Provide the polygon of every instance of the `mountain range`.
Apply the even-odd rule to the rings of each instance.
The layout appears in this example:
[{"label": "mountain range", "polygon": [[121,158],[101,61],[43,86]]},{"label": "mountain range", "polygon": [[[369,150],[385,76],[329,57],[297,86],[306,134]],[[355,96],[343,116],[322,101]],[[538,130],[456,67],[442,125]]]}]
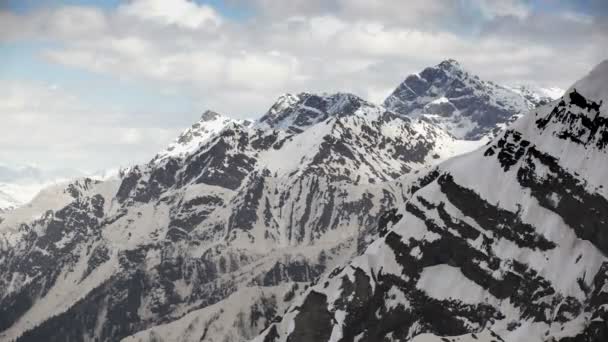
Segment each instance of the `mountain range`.
[{"label": "mountain range", "polygon": [[0,225],[0,339],[12,341],[397,341],[518,341],[525,335],[529,340],[590,341],[606,334],[603,287],[606,277],[604,233],[606,195],[601,171],[606,164],[605,143],[606,61],[556,100],[525,87],[508,88],[480,80],[451,59],[407,78],[380,106],[350,94],[286,94],[255,122],[234,120],[210,110],[147,164],[132,166],[109,180],[84,179],[47,189],[27,205],[5,214]]},{"label": "mountain range", "polygon": [[595,341],[605,341],[608,337],[607,291],[608,287],[608,201],[607,182],[603,172],[608,164],[606,149],[608,142],[608,61],[605,61],[569,89],[560,99],[537,108],[516,121],[487,145],[469,154],[452,159],[427,172],[425,185],[413,194],[408,202],[397,209],[390,224],[380,227],[380,238],[373,242],[362,255],[326,274],[288,309],[280,321],[271,325],[256,341]]},{"label": "mountain range", "polygon": [[117,172],[116,170],[106,170],[95,173],[86,172],[74,169],[65,168],[61,169],[45,169],[37,166],[27,165],[13,167],[15,166],[0,165],[0,214],[2,214],[26,204],[32,200],[41,190],[59,184],[67,185],[72,179],[87,177],[98,179],[104,179],[115,176]]}]

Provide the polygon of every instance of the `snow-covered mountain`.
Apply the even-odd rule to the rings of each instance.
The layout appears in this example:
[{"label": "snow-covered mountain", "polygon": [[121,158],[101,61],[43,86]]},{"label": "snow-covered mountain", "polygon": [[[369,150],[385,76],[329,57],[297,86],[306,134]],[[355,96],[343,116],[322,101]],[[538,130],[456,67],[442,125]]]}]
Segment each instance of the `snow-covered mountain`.
[{"label": "snow-covered mountain", "polygon": [[561,95],[560,90],[556,88],[541,88],[528,85],[521,85],[513,87],[507,87],[483,80],[465,70],[457,61],[450,59],[442,62],[436,66],[427,68],[418,74],[414,74],[407,77],[383,103],[386,107],[399,113],[413,117],[422,117],[445,129],[459,139],[476,140],[493,136],[501,129],[526,112]]},{"label": "snow-covered mountain", "polygon": [[11,210],[17,207],[21,204],[20,201],[13,197],[14,195],[10,194],[14,191],[5,192],[7,191],[1,191],[0,189],[0,214],[7,211]]},{"label": "snow-covered mountain", "polygon": [[33,166],[11,167],[0,164],[0,215],[4,215],[8,212],[26,205],[47,188],[52,189],[61,188],[65,187],[68,183],[86,178],[98,180],[105,180],[118,176],[119,169],[113,169],[103,170],[93,173],[72,169],[44,169]]},{"label": "snow-covered mountain", "polygon": [[431,123],[410,119],[349,94],[318,95],[305,93],[281,97],[262,118],[254,123],[234,121],[209,112],[172,145],[147,164],[135,166],[106,181],[84,180],[55,191],[63,197],[46,210],[40,210],[42,199],[8,214],[0,225],[0,340],[35,341],[125,340],[130,341],[242,341],[254,337],[319,275],[359,254],[377,235],[378,222],[385,220],[385,211],[404,205],[411,192],[422,185],[417,173],[453,156],[474,149],[479,143],[458,140]]},{"label": "snow-covered mountain", "polygon": [[372,243],[363,254],[327,273],[292,304],[278,321],[269,326],[255,342],[302,341],[520,341],[600,342],[608,339],[608,180],[605,175],[608,164],[608,61],[605,61],[572,87],[558,100],[537,108],[517,121],[488,144],[475,152],[448,160],[426,174],[424,183],[404,205],[397,206],[378,227],[381,237]]},{"label": "snow-covered mountain", "polygon": [[182,158],[194,152],[207,140],[213,135],[218,133],[227,126],[232,123],[238,123],[247,124],[247,121],[241,121],[230,118],[213,111],[208,110],[202,114],[201,119],[186,130],[180,134],[180,136],[164,150],[157,154],[154,161],[159,162],[165,159],[173,157]]},{"label": "snow-covered mountain", "polygon": [[531,84],[517,84],[519,85],[507,86],[507,88],[519,94],[536,106],[544,105],[548,103],[561,97],[565,93],[564,89],[556,87],[542,87]]},{"label": "snow-covered mountain", "polygon": [[[604,231],[608,195],[602,171],[606,169],[606,77],[606,62],[566,92],[562,99],[543,105],[524,88],[513,90],[478,80],[449,60],[416,76],[432,86],[404,101],[396,99],[412,85],[400,85],[388,109],[344,93],[318,95],[307,93],[283,95],[257,122],[236,121],[210,111],[149,163],[120,170],[117,176],[86,178],[45,189],[28,204],[2,215],[0,222],[0,340],[7,341],[277,341],[547,341],[603,341],[608,267]],[[441,121],[428,104],[457,107]],[[458,135],[452,120],[472,120],[469,132]],[[501,132],[496,133],[527,109],[542,105]],[[484,147],[476,138],[498,135]]]}]

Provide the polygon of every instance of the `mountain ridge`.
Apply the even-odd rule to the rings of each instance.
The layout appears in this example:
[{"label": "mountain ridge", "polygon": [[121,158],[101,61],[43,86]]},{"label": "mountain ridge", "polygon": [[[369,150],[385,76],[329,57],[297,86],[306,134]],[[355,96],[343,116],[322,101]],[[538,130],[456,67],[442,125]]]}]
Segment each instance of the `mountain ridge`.
[{"label": "mountain ridge", "polygon": [[373,242],[362,255],[326,274],[288,309],[279,321],[270,325],[254,342],[414,340],[449,341],[578,341],[599,342],[608,337],[606,303],[606,289],[608,285],[608,234],[604,228],[608,222],[605,211],[608,206],[605,177],[600,175],[608,164],[608,156],[604,144],[598,144],[608,124],[602,120],[606,109],[601,99],[584,97],[574,88],[587,86],[590,80],[603,79],[589,94],[603,94],[608,85],[596,68],[560,99],[540,107],[519,119],[484,147],[474,152],[453,158],[437,166],[430,179],[401,207],[396,208],[397,221],[380,230],[380,238]]},{"label": "mountain ridge", "polygon": [[453,59],[448,59],[433,67],[426,68],[418,74],[409,75],[385,100],[383,104],[390,109],[407,116],[418,117],[425,117],[430,121],[442,127],[459,139],[476,140],[494,136],[496,128],[503,128],[516,118],[537,106],[552,100],[548,97],[528,88],[516,88],[502,86],[490,81],[483,80],[464,69],[460,63]]},{"label": "mountain ridge", "polygon": [[[283,321],[305,309],[307,313],[296,318],[295,337],[309,341],[318,333],[326,337],[328,323],[365,325],[361,315],[352,320],[345,314],[364,310],[364,304],[379,279],[399,280],[391,272],[402,262],[411,263],[421,286],[439,297],[443,290],[431,287],[438,272],[460,282],[471,274],[460,275],[454,266],[433,268],[424,272],[405,253],[396,260],[387,257],[377,264],[365,250],[385,251],[388,256],[403,245],[395,235],[404,219],[427,216],[445,223],[456,233],[444,236],[440,226],[427,233],[438,245],[425,246],[423,226],[411,232],[421,243],[409,253],[428,261],[450,259],[469,267],[497,288],[491,290],[504,298],[510,285],[490,279],[474,262],[485,262],[494,269],[504,255],[486,258],[475,249],[489,250],[492,243],[475,223],[458,215],[458,210],[468,210],[471,216],[479,207],[506,219],[491,230],[497,239],[540,254],[560,247],[552,238],[538,233],[521,217],[528,214],[514,206],[499,206],[494,199],[483,199],[462,185],[463,180],[489,188],[495,186],[469,170],[446,176],[446,169],[488,152],[474,170],[483,170],[491,157],[501,162],[494,169],[512,172],[524,156],[546,161],[527,145],[522,147],[523,135],[507,131],[489,146],[483,141],[459,141],[430,120],[412,118],[346,93],[326,94],[299,93],[281,96],[256,123],[240,122],[210,111],[149,162],[122,170],[118,177],[105,181],[86,179],[56,190],[63,198],[45,211],[44,198],[11,214],[0,225],[0,339],[23,341],[79,341],[85,339],[140,341],[156,340],[213,341],[239,341],[253,339],[268,326],[262,341],[286,336],[277,320],[287,310]],[[501,317],[492,303],[479,305],[451,303],[440,309],[446,298],[432,298],[410,282],[417,301],[428,299],[434,304],[428,312],[450,320],[439,332],[469,332],[448,316],[453,307],[474,323]],[[518,306],[536,285],[548,287],[536,270],[504,262],[507,278],[530,286],[514,300]],[[404,293],[387,289],[391,293],[373,300],[375,304],[386,303],[392,310],[403,305]],[[325,285],[318,277],[331,284],[332,296],[312,295],[308,285],[317,283],[315,290]],[[559,317],[567,317],[584,295],[576,291]],[[446,189],[451,203],[421,196],[437,189]],[[493,330],[468,334],[470,339],[495,336]],[[530,304],[531,316],[539,315],[543,305]],[[471,255],[450,252],[449,246],[458,246]],[[463,197],[478,205],[466,205],[453,198]],[[517,229],[510,233],[500,225],[513,224]],[[555,114],[546,126],[548,131],[559,117]],[[344,310],[323,309],[331,302]],[[476,236],[480,241],[472,247],[466,242]],[[582,256],[582,266],[595,256]],[[348,273],[339,284],[336,279],[342,272]],[[300,321],[314,328],[302,331]],[[378,265],[385,271],[369,273]],[[343,339],[355,338],[344,330]],[[595,186],[601,184],[600,178],[590,181]],[[342,268],[354,259],[353,268]],[[577,182],[565,184],[578,190]],[[423,321],[421,327],[438,325]],[[470,302],[477,297],[465,293]],[[422,253],[430,248],[427,260]]]},{"label": "mountain ridge", "polygon": [[[209,119],[216,123],[219,116],[211,113],[182,134],[183,153],[163,152],[148,163],[122,170],[119,178],[103,182],[90,180],[85,188],[66,198],[67,203],[31,221],[8,220],[0,224],[0,241],[6,241],[0,252],[1,338],[22,341],[41,339],[75,340],[94,335],[103,340],[117,340],[168,322],[180,320],[190,311],[220,334],[228,334],[214,319],[229,296],[263,296],[241,299],[262,311],[251,316],[246,306],[225,317],[243,328],[233,339],[252,338],[263,326],[310,282],[328,268],[343,262],[363,249],[377,233],[376,222],[387,208],[403,201],[411,185],[403,174],[411,174],[462,151],[455,148],[453,137],[431,124],[408,119],[352,95],[317,95],[309,94],[270,110],[280,121],[248,123],[230,121],[212,132],[204,126]],[[57,335],[60,326],[73,327]],[[250,322],[240,322],[238,317],[250,317]],[[157,333],[151,330],[144,340]]]}]

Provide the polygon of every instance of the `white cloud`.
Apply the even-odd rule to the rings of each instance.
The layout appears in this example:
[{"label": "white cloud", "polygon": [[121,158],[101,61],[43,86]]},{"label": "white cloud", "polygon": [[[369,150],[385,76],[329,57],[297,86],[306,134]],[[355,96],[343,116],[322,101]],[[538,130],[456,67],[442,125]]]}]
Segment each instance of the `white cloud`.
[{"label": "white cloud", "polygon": [[43,17],[37,18],[42,29],[46,29],[67,36],[65,37],[78,35],[84,37],[99,34],[105,30],[107,24],[105,16],[103,12],[95,9],[86,7],[69,6],[64,7],[52,12],[50,21]]},{"label": "white cloud", "polygon": [[[111,11],[83,7],[68,7],[38,12],[23,18],[5,13],[0,15],[8,21],[22,23],[20,32],[4,33],[11,37],[27,34],[60,42],[60,46],[45,51],[44,55],[51,61],[100,73],[106,73],[122,79],[139,79],[156,81],[163,88],[181,88],[186,95],[209,97],[248,89],[260,96],[295,90],[330,90],[346,85],[345,89],[365,95],[373,89],[395,86],[396,77],[379,78],[374,74],[403,75],[449,57],[457,58],[474,70],[502,81],[511,81],[513,76],[533,78],[534,68],[510,65],[515,62],[531,66],[540,58],[563,55],[562,46],[555,46],[549,38],[545,43],[533,34],[542,28],[533,25],[539,18],[530,18],[528,5],[520,0],[491,1],[483,0],[469,0],[472,6],[480,8],[488,21],[482,34],[473,36],[458,34],[450,25],[462,24],[457,18],[462,8],[455,8],[454,1],[432,0],[373,2],[359,0],[299,1],[292,2],[257,0],[258,16],[241,22],[224,19],[212,7],[188,1],[134,0]],[[568,58],[554,61],[556,71],[573,59],[597,63],[599,44],[574,42],[582,46],[570,49]],[[555,15],[555,20],[569,20],[569,29],[580,35],[591,32],[592,23],[588,17]],[[228,103],[217,109],[238,115],[251,112],[251,105]],[[554,72],[541,77],[562,86],[573,80]],[[517,39],[501,39],[505,32],[517,32]],[[518,27],[528,25],[526,34],[520,33]],[[601,41],[601,37],[590,34],[586,38]],[[515,23],[503,20],[510,17],[516,18]],[[379,70],[383,66],[390,66],[394,70]],[[272,21],[259,16],[272,15]],[[368,82],[367,88],[358,81]],[[209,31],[209,27],[222,28]]]},{"label": "white cloud", "polygon": [[[189,98],[200,106],[200,111],[209,108],[237,117],[256,117],[263,113],[279,95],[285,92],[312,91],[349,91],[379,102],[407,75],[447,58],[455,58],[480,76],[501,82],[537,81],[547,85],[567,86],[607,55],[603,49],[607,42],[606,26],[593,17],[572,12],[534,13],[524,1],[452,0],[375,1],[353,0],[252,0],[241,3],[255,7],[252,16],[240,21],[224,18],[212,7],[188,1],[134,0],[110,10],[71,6],[40,10],[23,16],[0,11],[0,40],[43,40],[54,42],[42,54],[50,62],[112,76],[117,79],[144,82],[166,93]],[[162,146],[154,137],[169,133],[160,127],[126,127],[124,122],[129,113],[90,107],[64,93],[29,85],[22,96],[7,97],[5,92],[0,100],[0,113],[18,113],[8,127],[16,127],[20,120],[33,130],[37,119],[69,136],[56,120],[61,117],[73,131],[83,131],[92,116],[104,119],[98,124],[108,129],[108,135],[96,136],[96,132],[78,137],[73,143],[54,133],[41,134],[40,139],[53,142],[53,148],[84,156],[84,146],[93,146],[97,140],[112,145],[123,143],[136,152]],[[5,135],[19,141],[19,136],[7,131]],[[41,116],[48,111],[55,123]],[[474,8],[475,18],[465,11]],[[36,98],[38,108],[29,100]]]},{"label": "white cloud", "polygon": [[222,19],[216,11],[211,7],[207,5],[199,5],[191,1],[185,0],[134,0],[128,4],[123,5],[119,8],[119,12],[125,15],[168,25],[174,25],[190,29],[195,29],[203,27],[209,27],[214,28],[222,24]]},{"label": "white cloud", "polygon": [[151,157],[162,147],[167,145],[180,130],[161,127],[128,127],[129,113],[115,111],[110,108],[92,108],[78,99],[59,88],[41,83],[33,82],[0,81],[0,87],[4,90],[0,94],[0,115],[3,119],[3,123],[0,127],[0,160],[11,161],[17,164],[25,164],[33,162],[40,165],[50,167],[100,168],[131,164],[135,162],[142,162]]}]

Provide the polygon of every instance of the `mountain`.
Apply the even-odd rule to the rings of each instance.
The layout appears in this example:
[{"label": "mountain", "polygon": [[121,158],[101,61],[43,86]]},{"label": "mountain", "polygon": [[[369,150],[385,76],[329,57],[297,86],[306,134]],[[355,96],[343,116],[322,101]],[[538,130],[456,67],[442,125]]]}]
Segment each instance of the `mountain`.
[{"label": "mountain", "polygon": [[277,321],[269,326],[255,342],[300,341],[521,341],[598,342],[608,340],[608,183],[605,173],[608,163],[608,60],[576,83],[558,100],[537,108],[514,123],[481,149],[446,161],[427,173],[421,186],[406,203],[393,208],[379,224],[380,238],[369,245],[363,254],[328,272],[291,305]]},{"label": "mountain", "polygon": [[0,224],[0,340],[33,341],[121,341],[173,341],[177,340],[242,341],[254,337],[323,273],[361,253],[378,236],[377,226],[391,208],[403,206],[410,193],[421,186],[420,174],[433,165],[479,146],[476,142],[458,141],[433,124],[408,118],[349,94],[299,94],[282,96],[263,117],[253,123],[230,120],[210,111],[149,163],[122,170],[118,176],[104,181],[85,179],[54,190],[61,199],[44,211],[43,198],[32,201],[30,205],[9,213]]},{"label": "mountain", "polygon": [[516,118],[539,105],[550,101],[552,97],[559,93],[558,89],[552,88],[548,89],[528,86],[507,87],[483,80],[467,71],[455,60],[448,59],[433,67],[425,68],[421,73],[408,76],[383,103],[386,107],[396,112],[413,117],[421,117],[443,128],[459,139],[476,140],[493,136]]},{"label": "mountain", "polygon": [[4,211],[8,211],[11,210],[20,205],[20,202],[16,199],[10,194],[3,191],[0,191],[0,214],[4,212]]},{"label": "mountain", "polygon": [[244,121],[238,121],[225,116],[213,111],[209,110],[203,113],[199,121],[195,123],[189,128],[180,134],[180,136],[163,151],[162,151],[153,159],[158,162],[171,157],[184,157],[196,151],[200,146],[203,143],[213,135],[218,133],[227,126],[232,123],[247,123]]},{"label": "mountain", "polygon": [[34,166],[19,166],[13,167],[6,165],[0,165],[0,213],[9,211],[20,206],[28,202],[36,196],[44,188],[67,180],[85,175],[85,173],[71,169],[44,169]]},{"label": "mountain", "polygon": [[519,85],[507,86],[508,89],[515,92],[519,94],[536,106],[544,105],[561,97],[565,92],[563,89],[556,87],[542,87],[531,84],[517,84]]}]

